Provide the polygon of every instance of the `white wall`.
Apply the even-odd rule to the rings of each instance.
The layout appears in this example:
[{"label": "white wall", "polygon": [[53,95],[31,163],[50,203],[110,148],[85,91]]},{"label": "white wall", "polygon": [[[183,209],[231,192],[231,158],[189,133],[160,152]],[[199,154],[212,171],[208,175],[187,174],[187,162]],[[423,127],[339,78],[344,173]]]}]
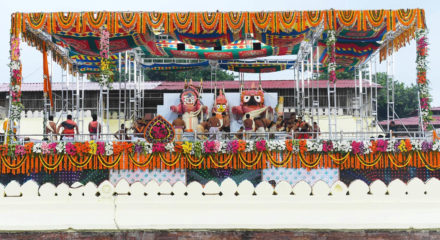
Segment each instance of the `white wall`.
[{"label": "white wall", "polygon": [[369,186],[358,180],[351,183],[348,187],[340,181],[330,186],[322,182],[318,182],[312,186],[302,182],[292,186],[283,181],[274,188],[265,181],[255,187],[247,180],[238,185],[230,179],[225,180],[220,186],[212,181],[203,186],[195,182],[185,186],[181,181],[172,186],[166,182],[160,185],[153,181],[145,185],[138,183],[130,185],[123,179],[115,187],[107,181],[97,186],[91,183],[84,185],[77,183],[70,187],[64,184],[57,186],[48,183],[41,186],[32,181],[27,182],[21,186],[16,182],[11,182],[5,187],[0,184],[0,230],[40,230],[95,229],[99,230],[132,229],[272,229],[300,228],[313,229],[358,229],[373,228],[377,229],[440,228],[438,217],[440,213],[440,180],[431,179],[425,183],[416,178],[406,184],[397,179],[387,186],[381,181],[374,182]]}]

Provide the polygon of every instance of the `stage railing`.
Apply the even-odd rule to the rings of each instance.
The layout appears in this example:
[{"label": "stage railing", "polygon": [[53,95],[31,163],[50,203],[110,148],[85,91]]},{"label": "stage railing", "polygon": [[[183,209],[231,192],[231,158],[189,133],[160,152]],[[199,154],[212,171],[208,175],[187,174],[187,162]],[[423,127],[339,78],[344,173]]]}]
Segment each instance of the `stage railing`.
[{"label": "stage railing", "polygon": [[[335,134],[330,135],[329,132],[322,132],[318,133],[314,132],[258,132],[251,131],[235,132],[224,132],[220,131],[216,133],[212,133],[184,132],[182,135],[176,134],[174,141],[193,141],[216,140],[224,141],[236,139],[251,140],[260,140],[258,139],[273,140],[300,139],[333,140],[351,140],[362,141],[382,139],[405,139],[409,138],[414,139],[432,139],[428,136],[424,136],[421,132],[416,131],[410,132],[393,132],[391,135],[383,132],[346,132],[340,131]],[[79,142],[94,140],[105,141],[134,141],[144,140],[144,134],[127,133],[121,137],[121,134],[100,134],[98,139],[97,135],[86,134],[75,134],[73,138],[60,135],[55,135],[51,136],[46,134],[22,134],[14,136],[14,141],[18,142],[33,141],[59,141],[70,142],[74,141]],[[4,135],[0,134],[0,142],[4,142]]]}]

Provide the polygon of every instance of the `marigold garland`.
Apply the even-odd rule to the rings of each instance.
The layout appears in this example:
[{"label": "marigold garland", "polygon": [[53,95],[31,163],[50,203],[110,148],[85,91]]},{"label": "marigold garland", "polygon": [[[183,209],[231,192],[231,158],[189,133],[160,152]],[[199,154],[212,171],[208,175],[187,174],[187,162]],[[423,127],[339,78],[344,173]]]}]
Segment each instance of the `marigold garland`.
[{"label": "marigold garland", "polygon": [[[11,103],[8,124],[13,125],[20,120],[23,109],[24,108],[21,102],[22,90],[21,92],[22,78],[22,65],[20,59],[20,38],[11,35],[10,42],[10,59],[11,61],[9,65],[11,78],[10,81],[10,91]],[[13,131],[15,131],[15,126],[8,126],[8,135],[12,135]],[[8,137],[8,142],[12,138]]]},{"label": "marigold garland", "polygon": [[[397,168],[401,168],[409,166],[418,167],[425,167],[430,170],[435,170],[440,168],[434,164],[440,157],[440,152],[436,151],[434,155],[430,152],[429,159],[425,156],[429,152],[417,150],[413,147],[411,151],[397,153],[389,152],[385,153],[381,152],[366,154],[357,154],[345,153],[340,157],[336,156],[335,153],[323,153],[303,152],[299,151],[295,153],[287,151],[275,152],[274,151],[222,154],[209,154],[198,158],[182,152],[152,153],[154,154],[137,153],[121,150],[118,155],[107,156],[87,154],[68,155],[62,154],[35,154],[35,158],[30,154],[15,158],[8,156],[1,157],[1,172],[4,173],[13,170],[17,173],[37,172],[41,170],[50,171],[57,171],[65,169],[96,169],[96,166],[105,168],[116,169],[150,169],[161,168],[162,164],[168,168],[241,168],[256,169],[265,168],[269,165],[275,167],[287,167],[291,168],[302,167],[312,168],[319,167],[328,167],[353,168],[357,169],[366,167],[373,168],[393,167]],[[43,169],[34,167],[40,165],[44,168]],[[406,141],[399,141],[399,146]],[[14,165],[13,161],[17,161]]]},{"label": "marigold garland", "polygon": [[36,30],[44,28],[50,33],[52,29],[56,31],[69,31],[75,24],[78,32],[79,28],[83,33],[100,29],[104,24],[108,24],[108,29],[117,33],[121,31],[134,30],[139,33],[145,33],[145,27],[156,30],[160,29],[167,33],[172,33],[176,31],[198,34],[204,31],[216,31],[220,34],[230,31],[236,33],[244,29],[247,33],[251,33],[255,30],[262,32],[271,29],[275,32],[283,31],[288,33],[294,30],[301,31],[308,27],[315,27],[324,22],[325,30],[337,30],[337,21],[343,27],[350,27],[357,24],[359,30],[366,30],[366,24],[376,27],[381,26],[386,18],[387,30],[395,30],[396,24],[404,26],[412,26],[415,22],[418,28],[425,28],[424,9],[399,9],[397,10],[330,10],[304,11],[262,12],[217,12],[213,13],[193,12],[93,12],[83,12],[79,13],[69,12],[45,13],[13,13],[13,33],[26,32],[26,25]]}]

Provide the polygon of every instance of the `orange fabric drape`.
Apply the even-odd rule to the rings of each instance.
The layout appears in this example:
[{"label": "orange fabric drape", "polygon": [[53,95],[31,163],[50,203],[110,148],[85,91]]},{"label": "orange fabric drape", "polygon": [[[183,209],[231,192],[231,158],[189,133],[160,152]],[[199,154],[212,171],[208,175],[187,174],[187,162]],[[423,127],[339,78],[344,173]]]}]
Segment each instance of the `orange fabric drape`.
[{"label": "orange fabric drape", "polygon": [[436,130],[433,130],[433,142],[437,141],[435,140],[440,140],[440,136],[439,138],[436,132]]},{"label": "orange fabric drape", "polygon": [[43,69],[44,87],[44,92],[49,99],[52,107],[54,106],[53,104],[52,91],[50,78],[49,73],[47,55],[46,42],[43,42]]}]

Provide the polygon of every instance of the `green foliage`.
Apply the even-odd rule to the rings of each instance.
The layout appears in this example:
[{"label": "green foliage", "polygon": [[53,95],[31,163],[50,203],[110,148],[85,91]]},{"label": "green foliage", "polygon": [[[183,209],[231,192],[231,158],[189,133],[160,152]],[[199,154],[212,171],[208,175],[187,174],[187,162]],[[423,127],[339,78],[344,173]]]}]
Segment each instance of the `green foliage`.
[{"label": "green foliage", "polygon": [[[336,72],[336,75],[337,79],[342,79],[344,80],[351,79],[349,80],[354,79],[354,71],[344,71],[342,72]],[[329,79],[328,74],[326,71],[322,73],[320,73],[319,80],[327,80]]]},{"label": "green foliage", "polygon": [[[183,71],[162,71],[144,70],[144,81],[183,81],[186,79],[193,79],[194,81],[198,81],[202,78],[205,82],[211,80],[211,71],[209,67],[207,68],[202,68],[194,69]],[[217,76],[217,80],[221,81],[226,80],[234,80],[234,75],[222,69],[218,69],[216,74]],[[114,72],[113,78],[115,82],[119,82],[119,76],[118,72]],[[90,81],[96,82],[97,80],[92,74],[91,76]]]},{"label": "green foliage", "polygon": [[[412,84],[409,86],[395,80],[394,83],[394,87],[395,89],[394,94],[395,101],[394,106],[396,114],[401,118],[408,117],[412,115],[418,108],[418,99],[417,92],[418,90],[416,85]],[[377,81],[383,88],[378,90],[378,119],[383,120],[387,118],[387,94],[386,83],[387,77],[386,73],[378,73],[372,78],[377,77]]]},{"label": "green foliage", "polygon": [[[192,79],[198,81],[201,79],[206,80],[206,81],[211,79],[211,72],[210,68],[200,68],[184,71],[156,71],[146,70],[145,73],[146,80],[155,81],[182,81],[185,79]],[[216,74],[217,76],[217,80],[234,80],[234,75],[227,72],[225,70],[219,69]]]}]

